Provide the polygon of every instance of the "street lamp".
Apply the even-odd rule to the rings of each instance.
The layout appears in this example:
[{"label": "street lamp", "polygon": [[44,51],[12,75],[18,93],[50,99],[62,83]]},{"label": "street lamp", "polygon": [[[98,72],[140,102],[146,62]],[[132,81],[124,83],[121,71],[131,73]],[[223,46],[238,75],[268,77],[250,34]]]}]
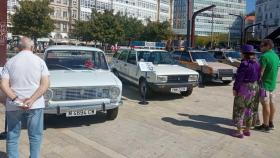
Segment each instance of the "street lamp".
[{"label": "street lamp", "polygon": [[247,40],[247,33],[248,29],[252,27],[261,25],[261,23],[255,23],[257,24],[253,24],[248,26],[244,29],[244,41],[246,44]]},{"label": "street lamp", "polygon": [[195,20],[196,16],[202,12],[209,10],[217,6],[215,5],[211,5],[207,7],[206,7],[195,12],[194,13],[192,17],[192,26],[191,31],[192,29],[191,34],[191,45],[193,49],[195,46]]},{"label": "street lamp", "polygon": [[240,32],[240,45],[244,44],[243,43],[243,31],[245,22],[245,18],[243,16],[235,14],[231,14],[231,12],[229,15],[238,17],[241,21]]}]

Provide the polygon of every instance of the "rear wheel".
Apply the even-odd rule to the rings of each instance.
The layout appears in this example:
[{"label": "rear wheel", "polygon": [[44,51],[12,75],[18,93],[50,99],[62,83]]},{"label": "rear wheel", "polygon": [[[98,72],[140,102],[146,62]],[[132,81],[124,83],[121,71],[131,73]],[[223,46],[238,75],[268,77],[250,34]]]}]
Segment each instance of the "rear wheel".
[{"label": "rear wheel", "polygon": [[118,106],[117,108],[107,110],[106,113],[106,119],[109,120],[115,120],[116,119],[118,114],[118,108],[119,110]]},{"label": "rear wheel", "polygon": [[193,88],[189,88],[187,91],[181,92],[181,95],[185,97],[190,96],[192,94],[193,90]]}]

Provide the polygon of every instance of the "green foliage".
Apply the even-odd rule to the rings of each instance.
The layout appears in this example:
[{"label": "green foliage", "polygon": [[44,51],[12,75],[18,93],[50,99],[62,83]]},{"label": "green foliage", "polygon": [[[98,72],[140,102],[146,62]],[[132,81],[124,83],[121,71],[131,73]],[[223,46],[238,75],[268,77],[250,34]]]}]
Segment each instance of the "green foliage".
[{"label": "green foliage", "polygon": [[54,24],[53,20],[49,16],[52,11],[52,10],[49,6],[49,0],[38,0],[32,1],[24,0],[19,2],[20,6],[20,7],[16,9],[16,13],[15,14],[11,16],[12,26],[13,24],[12,32],[15,34],[27,36],[32,38],[35,39],[42,37],[46,37],[50,32],[54,30]]},{"label": "green foliage", "polygon": [[149,20],[148,19],[147,25],[144,30],[144,34],[143,32],[141,39],[145,41],[155,41],[168,40],[172,38],[174,34],[172,31],[172,29],[170,23],[166,21],[161,23],[159,22],[153,22]]},{"label": "green foliage", "polygon": [[[217,47],[221,44],[227,43],[228,38],[228,34],[213,34],[213,47]],[[201,46],[199,47],[207,46],[211,44],[212,38],[211,36],[197,36],[196,39],[196,46]]]},{"label": "green foliage", "polygon": [[92,32],[92,27],[91,22],[83,21],[76,21],[76,24],[75,22],[74,28],[70,34],[71,36],[75,37],[81,41],[89,42],[94,40],[94,38]]}]

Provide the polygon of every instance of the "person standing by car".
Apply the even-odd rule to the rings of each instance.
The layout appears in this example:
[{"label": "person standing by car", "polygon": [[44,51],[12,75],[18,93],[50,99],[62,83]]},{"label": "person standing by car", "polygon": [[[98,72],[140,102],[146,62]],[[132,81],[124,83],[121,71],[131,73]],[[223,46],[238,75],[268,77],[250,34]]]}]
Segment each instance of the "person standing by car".
[{"label": "person standing by car", "polygon": [[[249,136],[251,135],[250,130],[252,123],[254,112],[255,102],[258,94],[259,88],[258,82],[260,78],[260,66],[255,57],[254,47],[251,45],[243,45],[241,51],[243,55],[243,59],[241,62],[240,66],[237,71],[236,78],[233,88],[233,95],[235,96],[234,107],[234,122],[237,128],[237,132],[232,135],[233,136],[239,138],[243,138],[245,134],[245,136]],[[246,127],[244,131],[242,131],[242,127],[244,122]]]},{"label": "person standing by car", "polygon": [[273,50],[274,45],[272,40],[268,39],[266,39],[262,41],[260,48],[262,53],[263,53],[260,58],[261,69],[262,81],[264,91],[264,95],[262,95],[261,100],[261,101],[263,108],[263,123],[262,125],[255,128],[257,130],[261,130],[267,132],[271,131],[270,130],[270,129],[274,129],[273,118],[274,120],[275,110],[275,93],[277,78],[278,72],[279,58],[277,54]]},{"label": "person standing by car", "polygon": [[44,61],[33,53],[32,51],[34,47],[34,42],[30,39],[26,37],[23,37],[20,42],[20,47],[21,51],[15,56],[8,61],[4,67],[1,74],[1,87],[2,91],[6,94],[7,98],[6,103],[6,110],[8,129],[6,145],[7,147],[7,156],[10,158],[19,158],[18,146],[18,142],[20,134],[21,129],[21,125],[24,120],[27,120],[27,127],[30,145],[30,158],[40,158],[40,148],[42,140],[43,132],[43,116],[44,112],[43,109],[45,106],[43,95],[47,90],[49,86],[49,72],[47,67]]}]

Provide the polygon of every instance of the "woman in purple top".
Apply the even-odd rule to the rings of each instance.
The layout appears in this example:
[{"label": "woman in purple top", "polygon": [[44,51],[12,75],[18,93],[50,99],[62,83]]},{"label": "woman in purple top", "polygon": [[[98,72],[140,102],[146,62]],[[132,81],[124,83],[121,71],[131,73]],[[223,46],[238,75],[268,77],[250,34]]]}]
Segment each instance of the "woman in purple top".
[{"label": "woman in purple top", "polygon": [[[251,45],[243,45],[241,49],[243,56],[240,66],[237,71],[235,82],[233,88],[233,95],[235,96],[234,103],[234,111],[233,109],[234,115],[234,123],[236,124],[237,128],[237,132],[233,134],[234,137],[243,138],[244,134],[246,136],[250,136],[250,130],[252,123],[254,114],[255,116],[256,114],[256,102],[258,102],[259,94],[259,87],[258,83],[260,79],[260,71],[261,69],[259,64],[256,59],[254,49],[255,48]],[[242,131],[242,129],[243,123],[244,123],[246,127],[244,131]]]}]

